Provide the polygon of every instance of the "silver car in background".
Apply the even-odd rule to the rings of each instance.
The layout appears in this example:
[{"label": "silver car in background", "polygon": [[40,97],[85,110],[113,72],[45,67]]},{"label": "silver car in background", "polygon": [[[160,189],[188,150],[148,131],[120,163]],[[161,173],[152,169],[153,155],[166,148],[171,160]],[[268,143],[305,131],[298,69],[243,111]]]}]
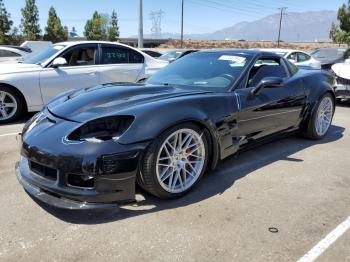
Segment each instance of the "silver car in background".
[{"label": "silver car in background", "polygon": [[133,83],[145,80],[156,71],[168,65],[168,62],[155,59],[148,55],[136,49],[129,46],[117,43],[100,41],[82,41],[80,42],[64,42],[55,44],[40,52],[33,53],[17,63],[12,63],[0,64],[0,124],[12,121],[19,117],[23,111],[38,111],[54,97],[63,92],[73,89],[85,88],[107,83],[118,82],[131,82]]}]

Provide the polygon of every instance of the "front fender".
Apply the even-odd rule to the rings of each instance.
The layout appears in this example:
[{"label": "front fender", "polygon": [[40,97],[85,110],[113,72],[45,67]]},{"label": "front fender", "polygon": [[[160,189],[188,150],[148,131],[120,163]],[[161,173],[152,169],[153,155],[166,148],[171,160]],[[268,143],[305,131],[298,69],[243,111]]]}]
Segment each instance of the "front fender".
[{"label": "front fender", "polygon": [[27,73],[7,74],[0,74],[0,84],[6,85],[10,87],[16,88],[22,94],[26,101],[28,107],[28,111],[37,111],[41,109],[43,105],[43,102],[41,92],[39,85],[39,72],[25,72]]},{"label": "front fender", "polygon": [[135,107],[131,110],[125,110],[121,113],[135,116],[135,120],[125,134],[120,137],[118,142],[122,144],[131,144],[155,139],[163,132],[174,125],[185,122],[194,122],[204,127],[209,131],[212,141],[213,149],[213,153],[219,157],[220,148],[226,148],[227,144],[223,145],[223,141],[227,142],[227,139],[222,139],[230,133],[232,127],[225,122],[229,115],[234,115],[238,112],[236,101],[232,95],[226,93],[222,95],[218,94],[200,95],[166,100]]}]

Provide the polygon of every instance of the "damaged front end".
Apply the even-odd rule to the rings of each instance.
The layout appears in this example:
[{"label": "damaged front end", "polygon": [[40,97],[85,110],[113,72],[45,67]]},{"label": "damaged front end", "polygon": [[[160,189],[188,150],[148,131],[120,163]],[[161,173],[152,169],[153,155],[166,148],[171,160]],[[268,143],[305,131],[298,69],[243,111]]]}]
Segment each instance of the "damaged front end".
[{"label": "damaged front end", "polygon": [[82,209],[115,207],[122,203],[135,201],[135,182],[138,171],[139,157],[147,146],[147,142],[128,145],[118,144],[118,135],[121,135],[120,130],[126,130],[132,119],[128,117],[122,117],[120,123],[106,121],[104,126],[101,121],[87,126],[77,122],[59,118],[46,109],[31,119],[23,129],[21,156],[20,160],[16,165],[17,178],[27,192],[35,198],[55,207],[71,209]]}]

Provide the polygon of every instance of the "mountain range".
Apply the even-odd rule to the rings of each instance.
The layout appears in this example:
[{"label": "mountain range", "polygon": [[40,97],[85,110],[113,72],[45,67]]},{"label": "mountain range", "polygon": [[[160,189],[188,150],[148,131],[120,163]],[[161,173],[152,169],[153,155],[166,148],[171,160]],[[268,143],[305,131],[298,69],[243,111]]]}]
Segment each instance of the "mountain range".
[{"label": "mountain range", "polygon": [[[287,42],[304,42],[325,41],[329,41],[329,33],[332,22],[337,22],[337,12],[325,10],[326,11],[289,12],[286,12],[283,17],[281,36],[282,40]],[[229,27],[218,30],[214,32],[202,34],[185,34],[184,39],[212,40],[226,40],[224,39],[236,40],[243,39],[249,41],[274,41],[277,39],[280,15],[278,14],[272,14],[258,20],[250,22],[241,22]],[[176,39],[180,38],[180,34],[166,33],[162,33],[161,38],[169,38]],[[152,35],[144,35],[145,38],[152,38]]]}]

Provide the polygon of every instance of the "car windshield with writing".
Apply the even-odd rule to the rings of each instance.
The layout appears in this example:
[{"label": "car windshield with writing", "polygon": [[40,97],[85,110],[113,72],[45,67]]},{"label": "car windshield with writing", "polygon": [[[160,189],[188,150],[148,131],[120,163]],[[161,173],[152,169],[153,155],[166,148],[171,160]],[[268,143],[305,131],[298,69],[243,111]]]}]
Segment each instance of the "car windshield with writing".
[{"label": "car windshield with writing", "polygon": [[179,85],[183,86],[198,87],[198,89],[203,89],[213,91],[221,91],[228,90],[235,82],[241,74],[251,58],[247,55],[239,53],[240,54],[229,53],[225,54],[214,52],[197,52],[199,53],[194,53],[176,61],[153,75],[147,80],[147,84]]}]

